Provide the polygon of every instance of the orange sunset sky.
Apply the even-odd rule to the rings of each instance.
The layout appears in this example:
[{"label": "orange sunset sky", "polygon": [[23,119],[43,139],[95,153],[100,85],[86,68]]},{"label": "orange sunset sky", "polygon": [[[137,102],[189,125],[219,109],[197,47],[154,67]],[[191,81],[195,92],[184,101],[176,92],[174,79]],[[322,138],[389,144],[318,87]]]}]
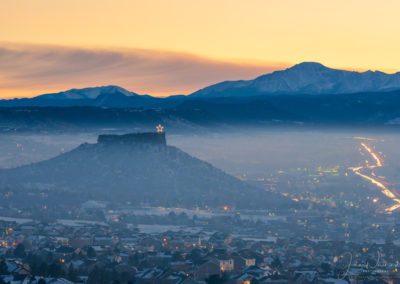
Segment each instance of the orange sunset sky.
[{"label": "orange sunset sky", "polygon": [[189,93],[210,84],[225,80],[248,79],[304,61],[318,61],[327,66],[355,70],[380,70],[392,73],[400,70],[400,0],[245,0],[66,0],[0,0],[0,98],[31,96],[74,88],[114,84],[139,93],[160,96]]}]

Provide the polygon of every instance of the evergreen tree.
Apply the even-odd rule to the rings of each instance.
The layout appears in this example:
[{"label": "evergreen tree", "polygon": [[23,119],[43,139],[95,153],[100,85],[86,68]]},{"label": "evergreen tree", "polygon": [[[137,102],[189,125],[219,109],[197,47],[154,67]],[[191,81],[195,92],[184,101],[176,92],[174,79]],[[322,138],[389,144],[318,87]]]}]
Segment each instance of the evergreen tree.
[{"label": "evergreen tree", "polygon": [[96,253],[94,249],[92,248],[94,247],[89,246],[87,249],[87,256],[90,258],[94,258],[96,257]]},{"label": "evergreen tree", "polygon": [[69,267],[67,275],[67,279],[70,281],[74,282],[78,282],[79,280],[78,274],[76,270],[75,271],[74,267],[72,263]]},{"label": "evergreen tree", "polygon": [[9,273],[7,265],[5,262],[6,261],[1,261],[0,264],[0,275],[7,275]]},{"label": "evergreen tree", "polygon": [[14,251],[14,255],[19,258],[24,258],[26,256],[25,249],[24,245],[21,243],[19,244],[18,244]]},{"label": "evergreen tree", "polygon": [[45,277],[48,275],[48,267],[46,262],[42,262],[38,268],[37,271],[37,275],[39,275]]},{"label": "evergreen tree", "polygon": [[271,267],[275,268],[276,269],[280,269],[282,266],[282,264],[279,258],[280,257],[275,257],[273,261],[271,263]]},{"label": "evergreen tree", "polygon": [[60,263],[55,261],[48,267],[48,272],[49,276],[55,278],[59,278],[65,275],[61,267]]},{"label": "evergreen tree", "polygon": [[109,281],[110,275],[107,275],[104,270],[99,269],[96,265],[89,274],[87,284],[107,284]]}]

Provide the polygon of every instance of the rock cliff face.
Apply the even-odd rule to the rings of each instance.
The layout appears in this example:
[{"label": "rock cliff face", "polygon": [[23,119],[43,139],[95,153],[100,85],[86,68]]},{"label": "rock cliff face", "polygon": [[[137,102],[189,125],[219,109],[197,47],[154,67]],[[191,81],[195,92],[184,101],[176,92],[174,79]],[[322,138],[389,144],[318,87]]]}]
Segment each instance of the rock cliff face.
[{"label": "rock cliff face", "polygon": [[97,200],[129,202],[139,205],[144,204],[155,206],[204,207],[233,206],[237,208],[264,208],[275,207],[290,203],[280,196],[257,189],[229,175],[207,163],[191,156],[175,147],[165,145],[165,134],[131,134],[120,136],[99,136],[99,143],[93,144],[83,144],[71,151],[49,160],[8,170],[0,170],[0,187],[10,187],[31,190],[65,190],[80,193],[84,192],[92,195]]},{"label": "rock cliff face", "polygon": [[101,144],[116,144],[114,143],[121,144],[142,144],[153,145],[166,146],[166,139],[164,131],[160,133],[154,132],[147,132],[145,133],[134,133],[122,135],[100,135],[98,138],[98,143]]}]

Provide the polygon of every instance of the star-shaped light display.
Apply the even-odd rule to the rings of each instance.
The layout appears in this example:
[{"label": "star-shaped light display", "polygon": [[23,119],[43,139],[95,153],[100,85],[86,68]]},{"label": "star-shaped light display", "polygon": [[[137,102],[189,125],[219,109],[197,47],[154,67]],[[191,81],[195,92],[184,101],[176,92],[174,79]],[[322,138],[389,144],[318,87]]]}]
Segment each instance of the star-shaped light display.
[{"label": "star-shaped light display", "polygon": [[156,125],[157,133],[162,133],[164,128],[160,123],[157,127]]}]

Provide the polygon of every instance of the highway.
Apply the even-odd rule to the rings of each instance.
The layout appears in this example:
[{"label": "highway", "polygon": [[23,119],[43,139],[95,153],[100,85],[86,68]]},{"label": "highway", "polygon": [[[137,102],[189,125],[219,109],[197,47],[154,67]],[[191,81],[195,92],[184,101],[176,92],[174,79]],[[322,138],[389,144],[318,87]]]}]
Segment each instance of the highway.
[{"label": "highway", "polygon": [[[374,171],[375,169],[380,167],[384,167],[384,159],[376,153],[365,143],[361,141],[361,145],[368,153],[373,159],[376,164],[370,165],[367,160],[365,166],[353,167],[348,168],[353,171],[357,175],[377,186],[381,192],[383,194],[387,197],[393,200],[395,204],[390,207],[385,209],[385,212],[391,212],[399,208],[400,208],[400,194],[395,190],[391,184],[385,181],[381,178],[377,177]],[[364,139],[368,141],[372,141],[372,139],[366,139]],[[354,139],[359,139],[362,137],[357,137]]]}]

